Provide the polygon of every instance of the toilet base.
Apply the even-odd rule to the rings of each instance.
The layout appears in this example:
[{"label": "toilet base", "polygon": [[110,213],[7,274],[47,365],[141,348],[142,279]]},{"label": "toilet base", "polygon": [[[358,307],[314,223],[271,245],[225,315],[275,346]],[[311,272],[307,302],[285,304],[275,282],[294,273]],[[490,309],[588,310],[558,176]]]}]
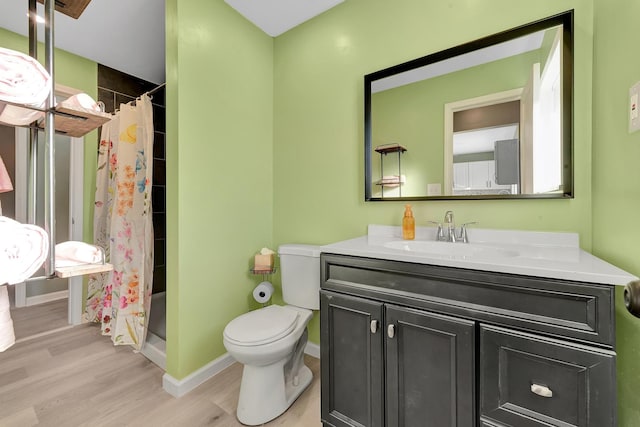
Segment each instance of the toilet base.
[{"label": "toilet base", "polygon": [[257,367],[249,365],[244,366],[237,412],[237,418],[242,424],[254,426],[265,423],[277,417],[286,411],[307,387],[312,382],[313,376],[311,370],[305,365],[301,366],[297,375],[285,384],[283,370],[285,360],[266,367],[265,366]]}]

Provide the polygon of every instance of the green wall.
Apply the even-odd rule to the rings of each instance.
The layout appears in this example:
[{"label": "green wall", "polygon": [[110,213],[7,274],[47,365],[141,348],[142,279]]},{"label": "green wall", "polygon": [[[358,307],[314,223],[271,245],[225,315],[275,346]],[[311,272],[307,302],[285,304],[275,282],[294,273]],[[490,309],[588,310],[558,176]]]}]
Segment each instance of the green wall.
[{"label": "green wall", "polygon": [[[363,85],[364,75],[396,64],[571,9],[575,9],[576,39],[575,66],[575,198],[571,200],[467,201],[429,201],[413,203],[417,225],[426,225],[427,220],[441,220],[446,210],[453,210],[459,222],[478,221],[483,228],[519,229],[578,232],[584,249],[591,249],[591,122],[593,22],[593,1],[549,0],[525,3],[502,0],[487,2],[426,2],[422,0],[403,0],[396,2],[381,0],[350,0],[275,39],[274,166],[274,244],[293,242],[324,244],[366,234],[367,223],[400,225],[403,209],[403,202],[364,202]],[[316,315],[311,325],[310,340],[319,342],[318,319]]]},{"label": "green wall", "polygon": [[232,318],[255,307],[250,292],[259,280],[248,273],[255,253],[262,247],[271,245],[273,216],[273,40],[243,18],[222,1],[198,0],[168,0],[166,4],[167,32],[167,363],[167,373],[179,380],[226,352],[222,340],[223,329]]},{"label": "green wall", "polygon": [[[640,239],[640,174],[640,132],[628,134],[628,89],[640,79],[640,59],[633,35],[637,29],[640,12],[640,3],[636,1],[620,0],[595,0],[593,86],[593,253],[639,276],[640,268],[638,243]],[[640,426],[640,407],[638,394],[640,379],[640,320],[631,316],[624,308],[621,289],[618,289],[616,298],[617,310],[617,350],[619,426]]]}]

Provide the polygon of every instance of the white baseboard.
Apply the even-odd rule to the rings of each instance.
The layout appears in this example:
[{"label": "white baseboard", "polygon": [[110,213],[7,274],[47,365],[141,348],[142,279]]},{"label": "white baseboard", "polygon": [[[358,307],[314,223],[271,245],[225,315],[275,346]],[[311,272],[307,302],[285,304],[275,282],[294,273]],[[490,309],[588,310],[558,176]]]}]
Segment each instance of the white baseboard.
[{"label": "white baseboard", "polygon": [[308,341],[305,348],[305,352],[308,356],[309,355],[318,359],[320,359],[320,346],[317,344]]},{"label": "white baseboard", "polygon": [[194,389],[198,386],[216,375],[231,365],[236,361],[227,353],[224,354],[181,380],[178,380],[166,373],[163,376],[163,388],[166,392],[175,397],[180,397]]},{"label": "white baseboard", "polygon": [[145,357],[158,366],[164,370],[166,369],[166,341],[151,332],[148,331],[145,343],[142,347],[141,352]]},{"label": "white baseboard", "polygon": [[[180,397],[186,394],[201,384],[210,379],[231,365],[236,361],[227,353],[224,354],[181,380],[178,380],[166,373],[163,376],[163,388],[166,392],[175,397]],[[313,357],[320,358],[320,348],[318,344],[307,342],[305,349],[305,353]]]},{"label": "white baseboard", "polygon": [[69,298],[69,290],[64,290],[62,291],[58,291],[34,296],[26,298],[26,306],[31,306],[45,303],[62,299]]}]

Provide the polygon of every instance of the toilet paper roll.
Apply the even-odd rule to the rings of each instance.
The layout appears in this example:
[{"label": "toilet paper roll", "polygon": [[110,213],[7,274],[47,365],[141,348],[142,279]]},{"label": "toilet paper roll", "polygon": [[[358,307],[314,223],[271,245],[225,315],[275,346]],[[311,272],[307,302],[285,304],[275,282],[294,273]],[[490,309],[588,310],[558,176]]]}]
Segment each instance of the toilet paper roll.
[{"label": "toilet paper roll", "polygon": [[261,303],[265,303],[269,301],[273,293],[274,289],[272,284],[268,281],[264,281],[259,284],[254,288],[253,293],[253,297],[257,302]]}]

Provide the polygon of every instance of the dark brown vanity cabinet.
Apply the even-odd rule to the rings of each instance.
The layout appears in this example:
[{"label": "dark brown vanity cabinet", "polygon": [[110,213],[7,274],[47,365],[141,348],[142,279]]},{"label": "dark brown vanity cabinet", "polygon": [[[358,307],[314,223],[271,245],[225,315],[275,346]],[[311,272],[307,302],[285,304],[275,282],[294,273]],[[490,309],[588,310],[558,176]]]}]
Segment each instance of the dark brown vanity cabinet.
[{"label": "dark brown vanity cabinet", "polygon": [[328,254],[322,254],[321,327],[321,381],[322,421],[325,426],[406,426],[587,426],[600,427],[616,425],[613,287],[601,285]]},{"label": "dark brown vanity cabinet", "polygon": [[321,340],[327,343],[321,356],[323,367],[321,393],[328,398],[322,410],[324,420],[335,426],[421,426],[428,420],[435,425],[473,425],[474,413],[474,323],[469,321],[388,304],[384,304],[321,290]]}]

